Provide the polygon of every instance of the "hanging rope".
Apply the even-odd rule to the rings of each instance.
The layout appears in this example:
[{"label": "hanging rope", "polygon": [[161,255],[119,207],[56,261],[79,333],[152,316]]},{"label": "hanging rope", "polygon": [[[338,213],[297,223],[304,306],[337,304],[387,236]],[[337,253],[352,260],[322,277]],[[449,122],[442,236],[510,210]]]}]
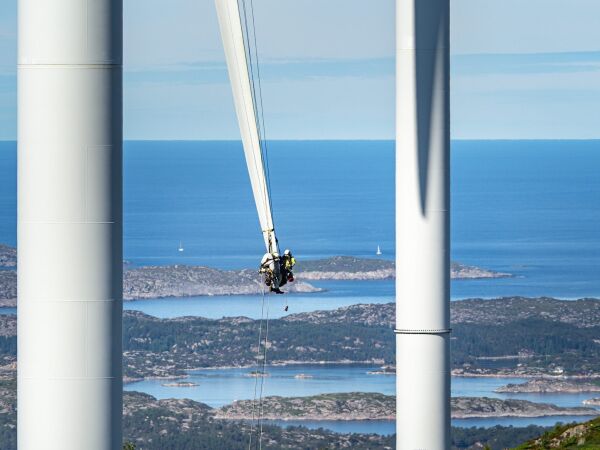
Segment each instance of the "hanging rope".
[{"label": "hanging rope", "polygon": [[263,416],[264,410],[263,399],[264,385],[266,376],[267,356],[267,352],[269,344],[268,338],[269,330],[269,317],[270,297],[267,297],[266,320],[266,329],[264,343],[264,352],[262,362],[262,369],[260,377],[261,379],[259,401],[259,414],[258,418],[259,432],[259,450],[262,450],[263,422]]},{"label": "hanging rope", "polygon": [[[253,102],[253,112],[257,129],[259,147],[262,166],[254,165],[258,171],[266,168],[265,176],[266,180],[264,205],[266,209],[270,209],[273,229],[267,231],[267,235],[269,251],[273,252],[277,242],[272,242],[275,222],[273,213],[268,153],[260,71],[258,60],[258,51],[253,0],[249,0],[250,15],[248,13],[245,0],[237,0],[240,17],[240,21],[243,25],[244,44],[250,82],[251,94]],[[264,402],[264,388],[266,375],[267,357],[269,343],[268,339],[269,329],[269,316],[270,300],[267,295],[265,311],[265,285],[263,281],[262,285],[261,316],[259,326],[259,336],[256,354],[257,364],[257,370],[255,376],[254,394],[252,404],[252,418],[248,446],[248,450],[252,450],[252,442],[255,431],[254,422],[257,422],[256,430],[258,434],[257,445],[258,450],[262,450]],[[257,399],[258,393],[258,412],[256,407]],[[262,333],[265,327],[264,342]],[[254,69],[256,65],[256,79]],[[255,48],[252,53],[252,44]]]},{"label": "hanging rope", "polygon": [[258,377],[259,373],[258,369],[259,365],[259,360],[261,356],[262,333],[264,312],[265,306],[265,291],[264,284],[262,284],[262,296],[261,319],[259,325],[259,332],[258,343],[256,349],[256,354],[257,368],[254,387],[254,394],[252,404],[252,420],[250,426],[249,441],[248,446],[248,450],[251,450],[252,446],[252,440],[254,432],[254,427],[256,407],[256,403],[258,388]]},{"label": "hanging rope", "polygon": [[[254,433],[258,433],[258,437],[256,445],[259,450],[262,449],[263,421],[264,407],[264,385],[266,376],[267,358],[267,353],[269,345],[268,335],[269,331],[269,321],[270,299],[265,293],[264,285],[263,284],[262,295],[262,303],[261,318],[259,326],[259,337],[256,351],[257,369],[254,373],[255,377],[254,394],[252,404],[252,416],[248,444],[248,450],[252,450],[252,444]],[[265,324],[265,329],[264,342],[262,336],[263,324]],[[257,408],[257,396],[258,398],[258,411]],[[256,420],[256,430],[254,426]],[[259,378],[260,380],[260,388],[259,385]],[[261,345],[263,350],[261,351]]]}]

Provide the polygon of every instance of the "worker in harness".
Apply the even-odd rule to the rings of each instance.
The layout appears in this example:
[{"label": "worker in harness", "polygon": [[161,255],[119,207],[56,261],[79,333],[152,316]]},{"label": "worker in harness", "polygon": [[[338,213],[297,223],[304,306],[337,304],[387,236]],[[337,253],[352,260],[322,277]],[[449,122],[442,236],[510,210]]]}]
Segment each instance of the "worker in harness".
[{"label": "worker in harness", "polygon": [[267,252],[263,257],[260,264],[259,273],[264,274],[265,278],[265,284],[269,287],[271,292],[275,292],[277,294],[282,294],[284,293],[280,288],[282,280],[281,265],[281,260],[278,253],[271,253]]},{"label": "worker in harness", "polygon": [[281,260],[281,266],[282,278],[287,282],[294,282],[294,276],[292,270],[296,263],[296,261],[289,249],[286,249]]},{"label": "worker in harness", "polygon": [[270,287],[270,291],[279,294],[285,293],[280,288],[289,282],[294,282],[294,276],[292,270],[296,262],[290,250],[286,249],[283,256],[280,258],[278,253],[266,253],[263,257],[261,261],[259,272],[260,273],[265,275],[265,284]]}]

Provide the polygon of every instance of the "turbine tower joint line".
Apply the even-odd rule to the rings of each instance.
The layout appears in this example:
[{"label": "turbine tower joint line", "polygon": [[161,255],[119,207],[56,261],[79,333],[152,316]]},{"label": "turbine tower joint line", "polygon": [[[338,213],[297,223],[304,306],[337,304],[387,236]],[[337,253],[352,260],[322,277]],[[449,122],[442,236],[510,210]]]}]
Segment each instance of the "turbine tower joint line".
[{"label": "turbine tower joint line", "polygon": [[394,329],[394,334],[408,334],[415,335],[413,334],[430,335],[437,335],[450,334],[452,331],[451,327],[446,329],[422,329],[418,330],[404,329]]}]

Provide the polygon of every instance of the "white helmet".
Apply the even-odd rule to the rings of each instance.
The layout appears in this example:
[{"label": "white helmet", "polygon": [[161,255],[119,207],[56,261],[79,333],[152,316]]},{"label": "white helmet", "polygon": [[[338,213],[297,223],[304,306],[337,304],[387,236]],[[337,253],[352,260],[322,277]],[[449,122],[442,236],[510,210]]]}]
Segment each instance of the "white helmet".
[{"label": "white helmet", "polygon": [[284,255],[289,256],[287,255],[291,255],[291,251],[288,249],[287,248],[284,252]]}]

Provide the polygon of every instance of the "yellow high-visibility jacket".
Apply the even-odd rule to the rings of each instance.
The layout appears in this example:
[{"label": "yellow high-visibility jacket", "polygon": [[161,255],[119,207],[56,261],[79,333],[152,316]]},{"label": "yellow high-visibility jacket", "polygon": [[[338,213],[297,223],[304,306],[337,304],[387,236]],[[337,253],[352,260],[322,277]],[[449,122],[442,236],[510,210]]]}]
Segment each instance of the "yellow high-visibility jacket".
[{"label": "yellow high-visibility jacket", "polygon": [[293,256],[291,257],[286,257],[285,259],[284,266],[286,270],[291,270],[296,263],[296,261],[294,257]]}]

